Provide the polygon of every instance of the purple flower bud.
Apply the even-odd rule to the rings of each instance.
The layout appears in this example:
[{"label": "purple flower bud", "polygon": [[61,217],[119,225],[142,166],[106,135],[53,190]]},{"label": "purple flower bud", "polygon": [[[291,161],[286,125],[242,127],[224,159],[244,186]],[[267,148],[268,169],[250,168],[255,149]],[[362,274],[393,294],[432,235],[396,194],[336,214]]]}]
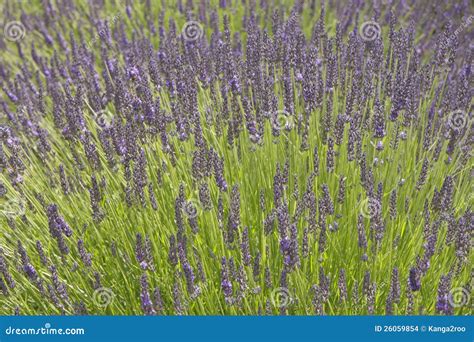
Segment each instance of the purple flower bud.
[{"label": "purple flower bud", "polygon": [[374,135],[372,135],[376,138],[383,138],[385,135],[385,120],[384,107],[380,102],[378,98],[375,100],[374,109],[373,126]]},{"label": "purple flower bud", "polygon": [[411,267],[409,273],[409,284],[411,291],[416,291],[420,290],[421,286],[421,282],[420,275],[416,267]]},{"label": "purple flower bud", "polygon": [[176,279],[173,288],[173,298],[175,313],[177,315],[182,315],[183,313],[183,308],[181,302],[181,293],[178,282],[177,283]]},{"label": "purple flower bud", "polygon": [[442,275],[439,284],[438,289],[438,293],[436,305],[436,311],[440,313],[442,313],[446,315],[451,315],[453,312],[453,308],[449,300],[449,295],[450,297],[449,290],[451,281],[449,276],[446,275]]},{"label": "purple flower bud", "polygon": [[268,266],[266,266],[265,269],[265,285],[268,289],[272,288],[272,283],[271,274],[270,270]]},{"label": "purple flower bud", "polygon": [[319,209],[323,211],[323,213],[331,215],[334,214],[334,206],[329,192],[329,188],[327,184],[323,184],[322,187],[323,194],[322,203],[321,201],[322,207]]},{"label": "purple flower bud", "polygon": [[429,163],[428,159],[425,158],[423,162],[422,168],[416,185],[416,190],[419,191],[426,181]]},{"label": "purple flower bud", "polygon": [[314,147],[313,156],[313,171],[315,175],[319,175],[319,163],[318,150],[317,146]]},{"label": "purple flower bud", "polygon": [[195,286],[194,284],[195,280],[195,276],[192,268],[189,262],[185,261],[183,264],[182,268],[185,275],[188,293],[193,294],[195,290]]},{"label": "purple flower bud", "polygon": [[237,231],[237,230],[240,225],[240,194],[238,186],[234,185],[232,189],[231,195],[230,212],[228,220],[227,242],[231,244],[234,240],[234,235]]},{"label": "purple flower bud", "polygon": [[140,298],[142,311],[143,311],[145,315],[153,315],[156,313],[153,306],[149,293],[149,287],[147,277],[144,273],[141,277],[140,283],[141,287]]},{"label": "purple flower bud", "polygon": [[77,243],[79,252],[81,259],[86,267],[91,267],[92,265],[92,263],[91,254],[87,252],[84,245],[84,241],[81,239],[79,239]]},{"label": "purple flower bud", "polygon": [[137,233],[136,236],[135,255],[138,263],[145,261],[145,251],[144,249],[142,235],[139,233]]},{"label": "purple flower bud", "polygon": [[348,296],[347,293],[346,278],[344,269],[341,269],[339,273],[338,285],[340,300],[343,301],[347,301]]},{"label": "purple flower bud", "polygon": [[389,209],[390,214],[390,218],[393,220],[396,219],[397,215],[397,193],[395,188],[390,194]]},{"label": "purple flower bud", "polygon": [[328,147],[327,156],[326,160],[327,172],[330,173],[334,171],[334,161],[335,155],[334,146],[334,142],[332,138],[330,136],[328,139]]},{"label": "purple flower bud", "polygon": [[377,285],[374,281],[373,283],[369,284],[367,291],[367,308],[368,314],[373,315],[375,312],[375,301],[376,297]]},{"label": "purple flower bud", "polygon": [[154,310],[155,310],[157,314],[163,314],[164,312],[164,304],[162,298],[161,292],[159,288],[157,286],[153,292]]},{"label": "purple flower bud", "polygon": [[217,186],[222,192],[226,192],[227,190],[227,184],[224,177],[224,163],[223,159],[221,159],[215,151],[211,149],[212,161],[213,159],[214,165],[214,174]]},{"label": "purple flower bud", "polygon": [[390,294],[391,300],[396,303],[399,302],[400,298],[401,290],[400,285],[398,272],[398,268],[394,267],[392,273],[391,283]]},{"label": "purple flower bud", "polygon": [[250,249],[249,238],[249,228],[245,227],[242,234],[241,246],[241,250],[242,260],[244,264],[244,265],[249,266],[251,261]]},{"label": "purple flower bud", "polygon": [[221,267],[221,286],[226,300],[231,298],[233,293],[232,288],[232,284],[229,279],[228,275],[226,258],[224,257],[222,258]]},{"label": "purple flower bud", "polygon": [[0,278],[0,290],[3,294],[4,296],[8,296],[9,292],[9,291],[5,283],[1,277]]}]

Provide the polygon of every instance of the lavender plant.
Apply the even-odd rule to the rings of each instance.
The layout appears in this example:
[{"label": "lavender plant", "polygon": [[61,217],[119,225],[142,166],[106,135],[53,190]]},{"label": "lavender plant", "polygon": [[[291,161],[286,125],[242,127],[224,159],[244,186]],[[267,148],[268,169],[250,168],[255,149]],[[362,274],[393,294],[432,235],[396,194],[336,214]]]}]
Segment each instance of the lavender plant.
[{"label": "lavender plant", "polygon": [[472,314],[473,163],[472,84],[473,70],[472,7],[468,1],[258,1],[254,0],[150,1],[6,1],[2,6],[3,28],[0,43],[0,200],[1,206],[0,265],[0,314],[47,315],[59,314],[78,315],[257,315]]}]

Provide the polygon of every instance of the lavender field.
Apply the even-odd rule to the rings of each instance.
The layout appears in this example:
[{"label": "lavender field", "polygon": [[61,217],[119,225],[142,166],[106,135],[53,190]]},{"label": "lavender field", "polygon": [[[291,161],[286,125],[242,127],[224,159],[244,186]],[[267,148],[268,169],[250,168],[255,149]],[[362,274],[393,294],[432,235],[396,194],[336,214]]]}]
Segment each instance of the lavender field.
[{"label": "lavender field", "polygon": [[0,0],[2,12],[0,41],[0,315],[472,315],[473,268],[472,237],[474,225],[473,146],[474,7],[472,1],[410,0],[341,1],[329,0],[79,0]]}]

